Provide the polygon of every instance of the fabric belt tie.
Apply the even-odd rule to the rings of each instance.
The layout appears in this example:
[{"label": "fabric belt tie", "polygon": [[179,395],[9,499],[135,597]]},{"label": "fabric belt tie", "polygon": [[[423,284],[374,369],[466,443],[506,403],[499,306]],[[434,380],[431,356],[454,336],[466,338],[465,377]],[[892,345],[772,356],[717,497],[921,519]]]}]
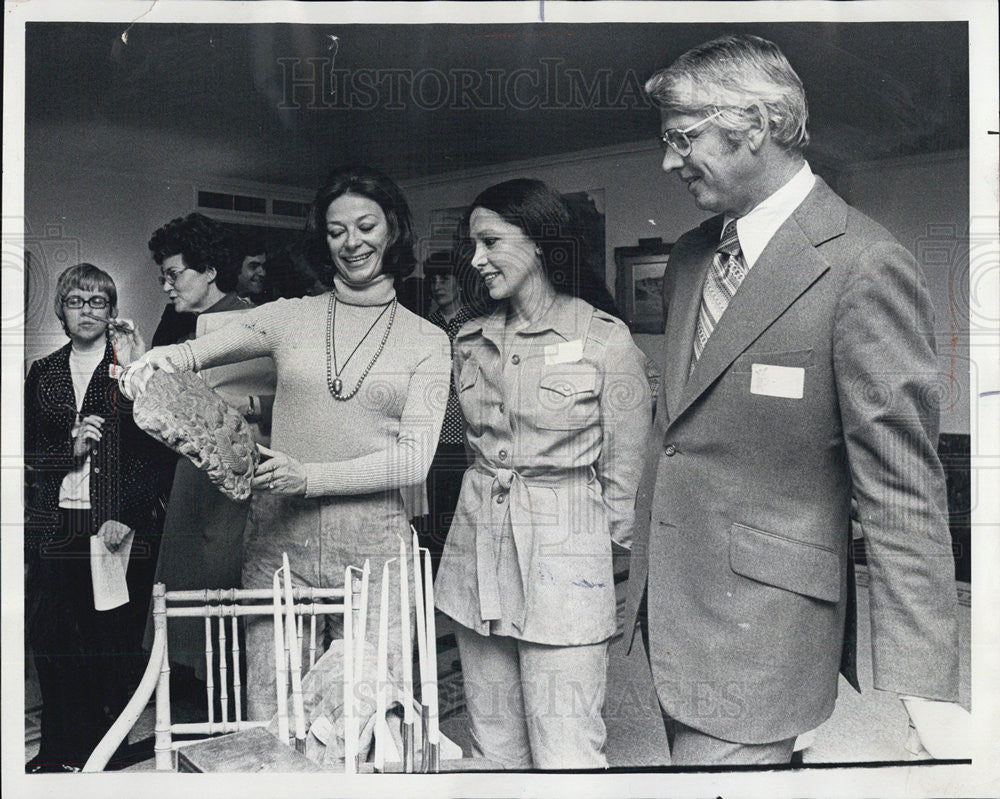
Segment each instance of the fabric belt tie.
[{"label": "fabric belt tie", "polygon": [[[559,488],[579,479],[588,482],[596,477],[596,472],[592,466],[547,471],[543,474],[526,476],[513,469],[493,466],[478,460],[473,469],[480,474],[492,478],[491,499],[499,491],[508,493],[505,514],[509,514],[524,596],[520,617],[511,621],[519,630],[523,630],[529,601],[529,577],[532,573],[534,552],[532,523],[543,519],[548,512],[542,508],[538,496],[532,497],[532,487]],[[481,619],[485,622],[501,619],[500,588],[497,573],[497,562],[494,552],[494,531],[492,525],[479,527],[475,532],[477,577]]]}]

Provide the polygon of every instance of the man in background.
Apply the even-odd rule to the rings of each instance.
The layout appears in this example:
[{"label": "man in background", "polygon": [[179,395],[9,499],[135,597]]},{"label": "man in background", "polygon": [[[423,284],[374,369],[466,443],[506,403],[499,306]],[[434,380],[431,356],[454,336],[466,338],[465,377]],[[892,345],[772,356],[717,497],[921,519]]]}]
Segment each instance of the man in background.
[{"label": "man in background", "polygon": [[258,240],[245,239],[240,242],[242,259],[240,271],[238,275],[236,292],[239,296],[248,299],[256,305],[267,301],[266,285],[265,280],[267,276],[266,267],[267,256],[263,242]]}]

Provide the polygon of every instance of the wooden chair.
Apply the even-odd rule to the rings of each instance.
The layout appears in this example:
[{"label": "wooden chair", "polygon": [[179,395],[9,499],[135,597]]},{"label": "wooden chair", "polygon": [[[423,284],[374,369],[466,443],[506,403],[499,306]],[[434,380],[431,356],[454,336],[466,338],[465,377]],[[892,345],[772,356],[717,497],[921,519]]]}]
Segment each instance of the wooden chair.
[{"label": "wooden chair", "polygon": [[[83,771],[102,771],[155,694],[155,770],[175,770],[176,749],[193,741],[176,741],[173,736],[214,736],[268,726],[269,721],[252,721],[242,718],[241,657],[239,619],[250,616],[269,616],[274,622],[276,692],[278,707],[278,739],[287,742],[293,732],[298,750],[303,751],[306,731],[301,691],[302,655],[305,645],[305,620],[309,618],[307,670],[322,653],[322,642],[317,641],[317,617],[340,614],[343,618],[345,652],[353,653],[344,663],[344,697],[355,697],[355,684],[361,677],[361,651],[366,616],[368,569],[346,568],[344,588],[292,588],[286,558],[284,567],[275,573],[273,589],[241,589],[170,591],[160,582],[153,589],[154,638],[148,665],[133,697],[84,765]],[[167,627],[171,617],[204,617],[205,627],[206,687],[209,717],[204,722],[178,723],[171,721]],[[357,768],[357,734],[346,736],[346,769],[350,774]],[[345,730],[358,730],[353,702],[345,702]],[[290,727],[288,711],[288,687],[290,683],[293,718]],[[230,695],[234,700],[234,718],[229,719],[228,706]],[[215,718],[216,685],[221,718]],[[277,576],[283,571],[285,576],[283,589]],[[231,669],[227,663],[226,653],[231,653]]]}]

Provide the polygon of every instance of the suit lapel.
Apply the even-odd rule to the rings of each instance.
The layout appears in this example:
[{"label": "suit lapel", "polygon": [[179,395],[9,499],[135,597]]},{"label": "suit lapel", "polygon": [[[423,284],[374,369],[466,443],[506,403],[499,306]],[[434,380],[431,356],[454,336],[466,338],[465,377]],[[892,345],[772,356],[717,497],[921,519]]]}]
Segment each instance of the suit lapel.
[{"label": "suit lapel", "polygon": [[[816,185],[804,201],[774,235],[736,293],[705,346],[700,360],[681,391],[676,406],[671,408],[671,420],[676,419],[804,292],[827,270],[828,265],[815,249],[816,245],[844,232],[846,221],[846,205],[817,177]],[[685,341],[690,348],[694,333],[694,326]]]},{"label": "suit lapel", "polygon": [[674,278],[672,294],[665,331],[666,341],[665,347],[664,396],[668,421],[676,416],[681,396],[688,379],[697,319],[700,306],[704,277],[714,255],[721,231],[722,217],[716,217],[705,222],[698,231],[699,241],[694,242],[693,249],[701,254],[690,260],[686,268],[679,269]]}]

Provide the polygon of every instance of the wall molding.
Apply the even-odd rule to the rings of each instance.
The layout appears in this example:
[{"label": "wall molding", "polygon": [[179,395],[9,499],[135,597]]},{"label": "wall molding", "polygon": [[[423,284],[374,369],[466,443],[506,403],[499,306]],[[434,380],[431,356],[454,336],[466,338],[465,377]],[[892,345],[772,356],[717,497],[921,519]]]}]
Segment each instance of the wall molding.
[{"label": "wall molding", "polygon": [[970,151],[966,149],[902,156],[845,164],[841,167],[845,177],[849,178],[860,173],[896,168],[906,166],[921,166],[965,160],[970,160]]},{"label": "wall molding", "polygon": [[[216,178],[210,175],[200,175],[196,177],[160,171],[141,172],[91,164],[75,164],[74,170],[93,174],[148,181],[160,181],[168,184],[187,185],[204,190],[217,190],[235,193],[249,193],[258,194],[265,193],[269,196],[278,195],[280,199],[287,199],[302,202],[312,202],[316,189],[290,185],[250,181],[227,178]],[[33,166],[42,165],[57,171],[65,172],[66,168],[65,164],[48,158],[34,157],[29,160]],[[196,194],[192,194],[192,203],[196,203]]]},{"label": "wall molding", "polygon": [[[397,181],[402,189],[426,189],[457,182],[507,175],[512,172],[569,165],[574,165],[616,157],[639,155],[657,156],[650,164],[658,162],[661,151],[653,135],[649,139],[616,145],[574,151],[546,156],[462,169],[412,179]],[[844,163],[819,151],[806,151],[806,157],[812,165],[840,172],[846,171]]]},{"label": "wall molding", "polygon": [[627,156],[658,152],[658,146],[653,142],[642,141],[618,145],[582,150],[542,157],[505,162],[479,167],[473,167],[417,178],[397,181],[402,189],[426,189],[445,184],[509,174],[513,171],[520,171],[564,165],[578,164],[596,160],[602,160],[616,156]]}]

